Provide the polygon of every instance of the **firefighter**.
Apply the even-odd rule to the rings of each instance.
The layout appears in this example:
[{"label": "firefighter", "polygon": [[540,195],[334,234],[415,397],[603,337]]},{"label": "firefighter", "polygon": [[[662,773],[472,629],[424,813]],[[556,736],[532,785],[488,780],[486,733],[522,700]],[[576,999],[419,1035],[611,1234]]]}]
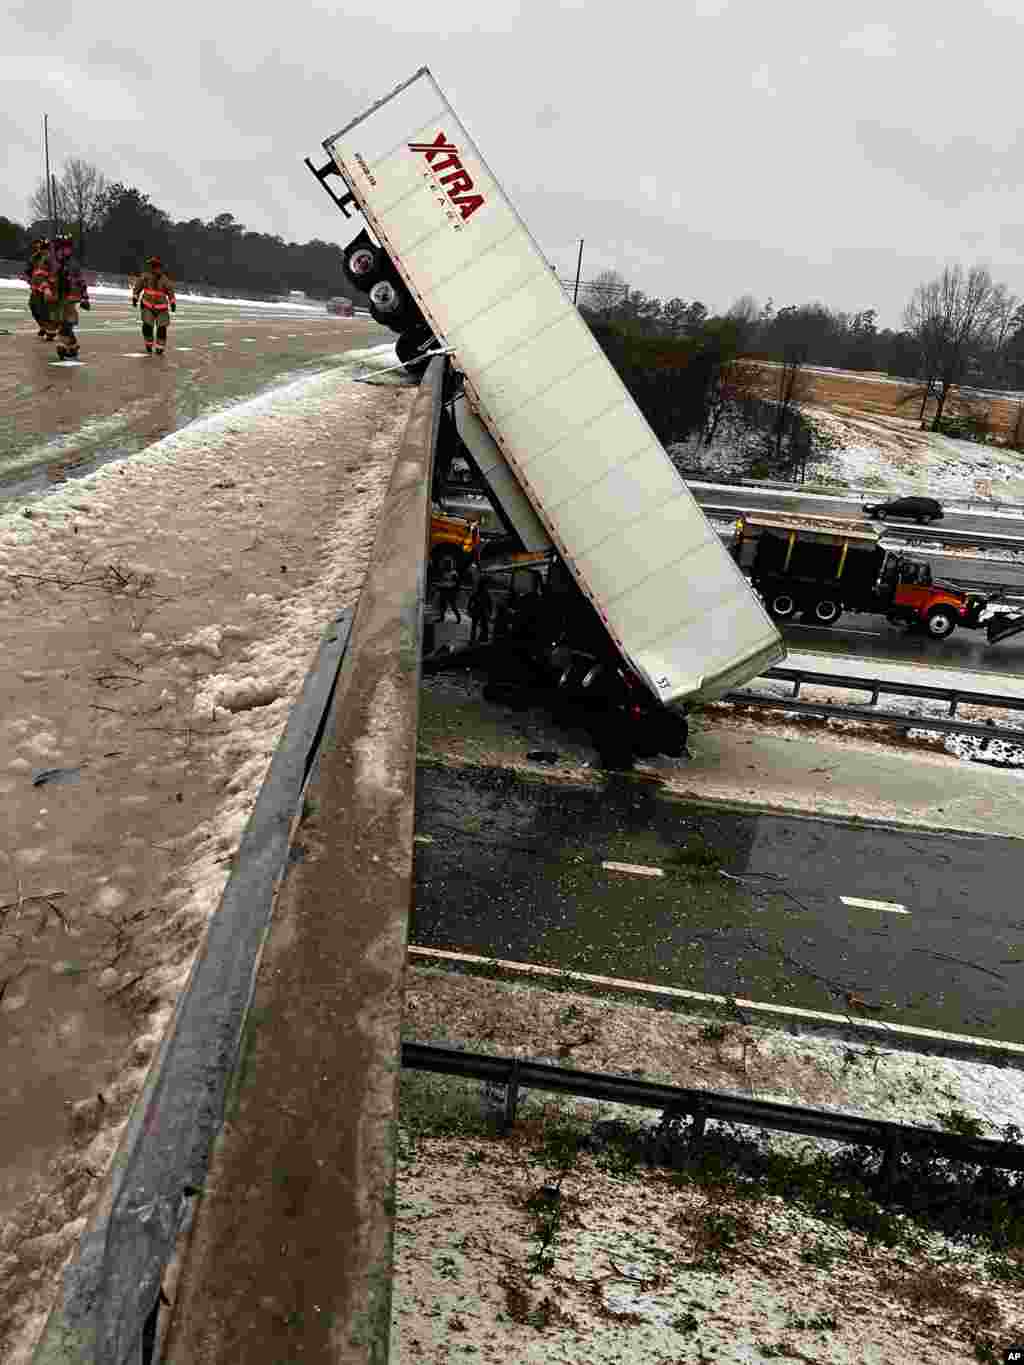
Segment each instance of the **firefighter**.
[{"label": "firefighter", "polygon": [[57,334],[50,329],[49,307],[51,292],[51,274],[49,258],[49,244],[43,237],[32,241],[25,275],[30,287],[29,302],[29,310],[38,328],[38,339],[51,340]]},{"label": "firefighter", "polygon": [[136,279],[133,287],[132,306],[138,306],[141,296],[141,310],[142,330],[147,354],[163,355],[166,346],[169,312],[176,312],[176,297],[171,279],[164,273],[161,258],[152,255],[146,262],[147,270]]},{"label": "firefighter", "polygon": [[479,640],[482,644],[488,641],[493,602],[487,581],[481,574],[467,602],[467,607],[471,622],[470,644],[474,644]]},{"label": "firefighter", "polygon": [[57,336],[57,354],[60,359],[75,358],[79,355],[79,344],[74,330],[79,321],[78,308],[91,309],[87,286],[80,264],[73,254],[73,240],[69,234],[59,234],[54,239],[48,262],[50,277],[49,325],[48,336]]}]

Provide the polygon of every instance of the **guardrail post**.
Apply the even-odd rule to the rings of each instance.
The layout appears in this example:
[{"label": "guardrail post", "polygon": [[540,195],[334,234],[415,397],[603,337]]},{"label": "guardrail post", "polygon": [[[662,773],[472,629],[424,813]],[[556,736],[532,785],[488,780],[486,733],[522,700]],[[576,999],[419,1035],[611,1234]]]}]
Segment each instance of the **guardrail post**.
[{"label": "guardrail post", "polygon": [[503,1118],[503,1132],[508,1133],[515,1124],[519,1098],[519,1081],[520,1061],[516,1057],[512,1062],[509,1076],[506,1085],[505,1102]]},{"label": "guardrail post", "polygon": [[957,706],[959,699],[959,694],[953,691],[950,696],[948,714],[951,717],[955,716]]}]

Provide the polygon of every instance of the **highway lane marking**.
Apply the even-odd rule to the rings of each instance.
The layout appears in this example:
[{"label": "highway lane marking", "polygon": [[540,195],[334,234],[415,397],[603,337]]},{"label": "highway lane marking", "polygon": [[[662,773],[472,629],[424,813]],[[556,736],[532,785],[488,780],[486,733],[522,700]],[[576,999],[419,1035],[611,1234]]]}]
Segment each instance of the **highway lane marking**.
[{"label": "highway lane marking", "polygon": [[839,896],[842,903],[850,907],[876,909],[896,913],[906,914],[910,913],[902,904],[855,897]]},{"label": "highway lane marking", "polygon": [[665,875],[663,870],[654,866],[638,865],[614,861],[602,861],[602,869],[649,877],[661,877]]}]

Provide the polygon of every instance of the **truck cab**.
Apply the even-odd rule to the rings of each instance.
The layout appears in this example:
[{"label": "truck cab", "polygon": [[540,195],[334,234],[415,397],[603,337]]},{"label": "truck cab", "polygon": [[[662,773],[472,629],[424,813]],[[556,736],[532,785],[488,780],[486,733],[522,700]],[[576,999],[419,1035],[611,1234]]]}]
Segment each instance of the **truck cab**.
[{"label": "truck cab", "polygon": [[934,581],[930,565],[908,559],[890,552],[890,557],[894,562],[893,583],[882,588],[880,595],[885,603],[885,614],[890,622],[922,626],[933,639],[947,638],[958,625],[972,629],[979,625],[979,616],[987,604],[987,599],[943,583]]}]

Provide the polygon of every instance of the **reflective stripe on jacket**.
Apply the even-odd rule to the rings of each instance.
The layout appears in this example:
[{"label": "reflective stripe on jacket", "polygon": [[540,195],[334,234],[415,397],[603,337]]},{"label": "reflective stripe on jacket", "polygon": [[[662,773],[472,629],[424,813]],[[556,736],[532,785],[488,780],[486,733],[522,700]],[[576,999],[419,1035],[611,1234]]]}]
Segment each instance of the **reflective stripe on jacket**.
[{"label": "reflective stripe on jacket", "polygon": [[162,273],[146,272],[136,280],[133,296],[134,301],[141,299],[142,306],[154,312],[168,311],[169,305],[176,301],[173,286],[168,276]]},{"label": "reflective stripe on jacket", "polygon": [[40,254],[32,258],[29,274],[31,292],[50,296],[53,292],[53,281],[46,254]]}]

